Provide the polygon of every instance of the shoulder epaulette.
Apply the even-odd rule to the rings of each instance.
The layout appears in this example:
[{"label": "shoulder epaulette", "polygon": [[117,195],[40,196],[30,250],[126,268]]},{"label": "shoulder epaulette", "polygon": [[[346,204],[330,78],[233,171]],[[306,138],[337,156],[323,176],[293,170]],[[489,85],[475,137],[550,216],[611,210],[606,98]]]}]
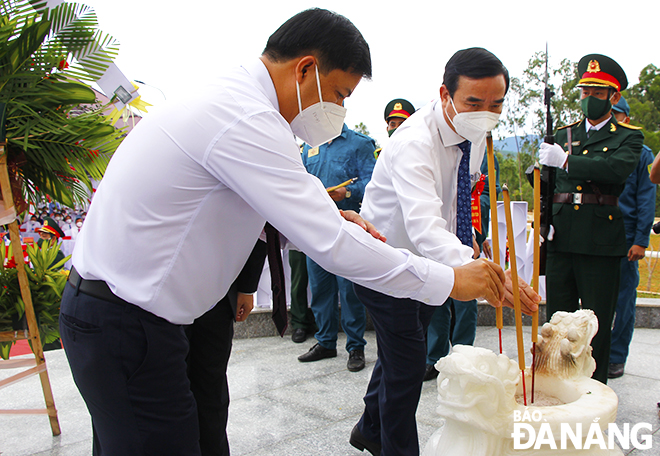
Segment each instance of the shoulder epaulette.
[{"label": "shoulder epaulette", "polygon": [[379,157],[380,153],[382,150],[382,148],[377,148],[374,152],[374,157],[377,159]]},{"label": "shoulder epaulette", "polygon": [[571,124],[559,127],[556,129],[561,130],[570,127],[574,126],[574,125],[578,124],[583,120],[579,120]]},{"label": "shoulder epaulette", "polygon": [[632,125],[622,122],[618,122],[618,125],[625,128],[633,130],[641,130],[644,128],[642,127]]}]

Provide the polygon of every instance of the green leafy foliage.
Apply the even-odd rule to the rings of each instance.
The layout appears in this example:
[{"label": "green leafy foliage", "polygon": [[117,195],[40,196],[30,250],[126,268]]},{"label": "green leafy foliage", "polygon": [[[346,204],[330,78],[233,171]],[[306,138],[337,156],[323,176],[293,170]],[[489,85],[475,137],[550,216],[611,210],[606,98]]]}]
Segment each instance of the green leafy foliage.
[{"label": "green leafy foliage", "polygon": [[[37,318],[42,344],[47,344],[59,339],[59,310],[62,293],[67,282],[68,274],[62,268],[70,256],[53,265],[59,250],[58,246],[45,245],[41,249],[35,245],[27,246],[27,253],[29,257],[31,266],[26,265],[26,271],[30,288],[33,305]],[[2,262],[0,269],[0,331],[12,330],[14,325],[22,319],[25,312],[25,305],[21,295],[16,268],[5,266],[5,243],[0,242],[0,258]],[[0,342],[0,357],[7,359],[9,350],[14,342]]]},{"label": "green leafy foliage", "polygon": [[[660,69],[652,64],[650,64],[641,70],[639,77],[639,82],[622,93],[630,105],[631,111],[631,124],[643,127],[644,138],[644,142],[653,152],[656,156],[660,150]],[[656,190],[656,206],[655,215],[660,217],[660,185]]]},{"label": "green leafy foliage", "polygon": [[0,0],[0,104],[7,106],[0,121],[6,132],[8,163],[14,194],[34,203],[47,196],[67,206],[86,203],[93,180],[101,180],[110,158],[123,138],[125,132],[114,128],[103,112],[104,107],[97,104],[95,91],[79,80],[93,81],[101,77],[119,49],[114,39],[98,30],[96,16],[92,8],[79,4],[64,3],[50,10],[41,5],[33,5],[27,0]]},{"label": "green leafy foliage", "polygon": [[[358,123],[360,124],[356,124],[353,130],[357,132],[365,135],[371,137],[368,129],[366,125],[362,122]],[[376,148],[380,148],[379,142],[374,139],[375,145],[376,143]]]},{"label": "green leafy foliage", "polygon": [[660,149],[660,69],[651,63],[640,71],[639,82],[622,93],[631,107],[631,124],[644,127],[645,144],[651,148],[656,155]]}]

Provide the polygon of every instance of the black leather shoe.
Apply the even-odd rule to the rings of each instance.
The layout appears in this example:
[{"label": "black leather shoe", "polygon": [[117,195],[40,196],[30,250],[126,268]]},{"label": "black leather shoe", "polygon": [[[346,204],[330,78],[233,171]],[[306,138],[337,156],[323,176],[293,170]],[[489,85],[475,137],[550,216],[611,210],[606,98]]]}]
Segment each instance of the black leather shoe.
[{"label": "black leather shoe", "polygon": [[380,443],[373,442],[366,439],[361,433],[356,424],[351,432],[349,443],[356,448],[362,451],[366,450],[365,449],[375,456],[379,456],[381,453],[381,447]]},{"label": "black leather shoe", "polygon": [[430,365],[428,364],[427,363],[425,373],[422,381],[426,381],[431,380],[437,378],[439,373],[436,369],[434,365]]},{"label": "black leather shoe", "polygon": [[618,378],[623,376],[624,374],[625,363],[610,363],[608,369],[608,378]]},{"label": "black leather shoe", "polygon": [[301,328],[298,328],[293,330],[291,338],[294,343],[300,343],[304,342],[307,338],[307,335],[305,330]]},{"label": "black leather shoe", "polygon": [[323,347],[317,343],[306,353],[298,357],[299,362],[310,362],[319,360],[327,358],[332,358],[337,356],[337,349],[327,349]]},{"label": "black leather shoe", "polygon": [[349,353],[349,358],[347,364],[347,369],[352,372],[357,372],[361,370],[365,367],[365,358],[364,351],[359,349],[355,349]]}]

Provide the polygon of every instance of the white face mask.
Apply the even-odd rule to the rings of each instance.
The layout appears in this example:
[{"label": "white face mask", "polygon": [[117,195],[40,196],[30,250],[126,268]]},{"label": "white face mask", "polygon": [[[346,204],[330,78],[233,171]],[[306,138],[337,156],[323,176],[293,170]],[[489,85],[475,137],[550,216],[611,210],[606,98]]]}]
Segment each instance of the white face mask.
[{"label": "white face mask", "polygon": [[81,227],[82,226],[82,222],[77,222],[76,225],[77,227]]},{"label": "white face mask", "polygon": [[499,120],[500,114],[488,111],[457,112],[452,98],[449,99],[456,114],[452,120],[447,114],[447,117],[454,128],[459,135],[475,144],[479,144],[483,142],[488,131],[492,131],[496,126]]},{"label": "white face mask", "polygon": [[318,66],[315,65],[317,83],[320,102],[314,104],[308,107],[303,111],[302,107],[299,84],[296,79],[297,96],[299,108],[299,113],[293,120],[290,125],[293,133],[304,141],[311,147],[317,147],[337,137],[341,134],[346,113],[346,109],[342,106],[332,103],[323,101],[322,96],[318,70]]}]

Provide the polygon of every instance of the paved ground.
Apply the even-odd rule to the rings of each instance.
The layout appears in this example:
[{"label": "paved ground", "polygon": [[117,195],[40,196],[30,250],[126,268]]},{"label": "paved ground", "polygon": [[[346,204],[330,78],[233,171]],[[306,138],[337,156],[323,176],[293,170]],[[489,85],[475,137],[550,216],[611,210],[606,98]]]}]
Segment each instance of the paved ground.
[{"label": "paved ground", "polygon": [[[350,431],[362,412],[362,398],[376,358],[375,333],[367,332],[367,368],[360,373],[350,373],[345,368],[347,356],[344,351],[336,358],[309,364],[301,364],[295,359],[313,344],[312,339],[300,345],[292,343],[290,338],[267,337],[236,340],[229,370],[232,401],[230,412],[229,436],[233,456],[305,456],[314,455],[353,456],[364,455],[347,444]],[[16,416],[0,415],[0,455],[5,456],[87,456],[91,454],[91,427],[86,408],[73,383],[64,353],[60,350],[47,353],[48,367],[62,430],[61,436],[52,437],[47,418],[43,416]],[[624,450],[626,454],[660,456],[660,423],[657,406],[660,394],[660,329],[636,329],[626,373],[621,379],[612,380],[609,384],[619,396],[618,424],[650,423],[653,429],[653,447],[649,450]],[[34,408],[43,406],[43,397],[36,377],[0,390],[0,408]],[[424,386],[417,417],[421,448],[442,423],[436,412],[436,382],[427,382]],[[492,327],[478,327],[476,345],[497,350],[497,330]],[[515,328],[507,327],[504,331],[505,351],[515,357]],[[12,371],[0,371],[0,379],[5,377]],[[341,333],[340,346],[346,341]]]}]

